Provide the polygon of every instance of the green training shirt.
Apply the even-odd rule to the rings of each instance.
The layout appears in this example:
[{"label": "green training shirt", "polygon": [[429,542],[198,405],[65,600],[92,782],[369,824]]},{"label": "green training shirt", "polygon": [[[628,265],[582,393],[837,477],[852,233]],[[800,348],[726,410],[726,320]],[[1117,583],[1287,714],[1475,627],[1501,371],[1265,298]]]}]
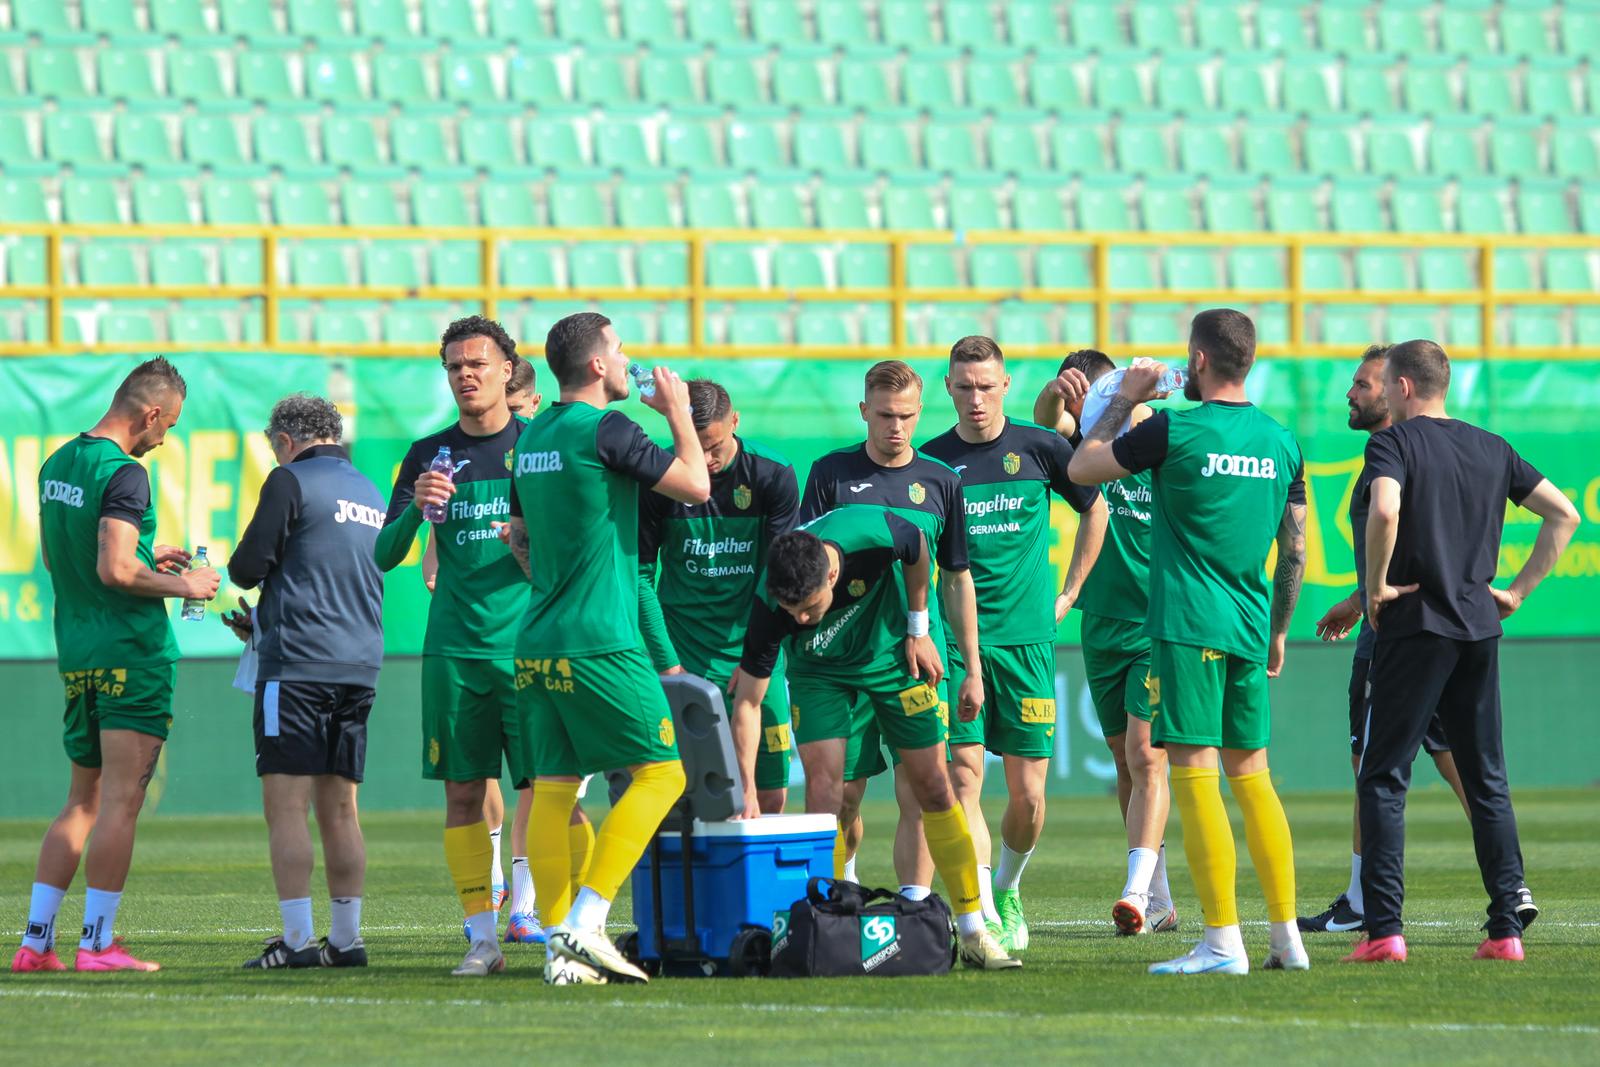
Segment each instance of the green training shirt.
[{"label": "green training shirt", "polygon": [[1030,422],[1008,419],[1000,434],[992,441],[974,444],[963,441],[955,427],[923,445],[920,450],[948,465],[961,477],[967,547],[976,594],[981,645],[1004,646],[1053,642],[1057,631],[1053,610],[1057,587],[1049,565],[1050,493],[1052,489],[1080,514],[1092,508],[1099,495],[1095,489],[1074,484],[1066,474],[1074,449],[1062,436]]},{"label": "green training shirt", "polygon": [[1152,477],[1147,470],[1106,484],[1100,488],[1108,505],[1107,533],[1100,555],[1085,580],[1075,607],[1086,613],[1127,621],[1142,622],[1146,618],[1149,592],[1152,485]]},{"label": "green training shirt", "polygon": [[525,520],[530,544],[531,591],[516,644],[517,656],[588,656],[640,647],[638,584],[639,492],[657,484],[673,463],[673,456],[652,442],[634,422],[622,414],[577,402],[556,404],[533,418],[515,446],[511,514]]},{"label": "green training shirt", "polygon": [[[526,422],[515,415],[501,431],[487,436],[470,436],[457,424],[412,443],[398,472],[374,556],[385,572],[402,563],[421,527],[430,526],[437,553],[438,567],[427,623],[423,654],[463,658],[508,659],[512,656],[517,622],[527,597],[524,575],[492,524],[509,521],[512,453]],[[455,493],[448,502],[445,522],[428,525],[413,498],[415,480],[430,467],[441,446],[449,447],[456,466]]]},{"label": "green training shirt", "polygon": [[138,529],[137,557],[142,565],[153,570],[156,518],[147,471],[112,440],[83,433],[62,445],[44,463],[39,474],[41,543],[48,562],[54,598],[54,626],[60,671],[143,668],[176,662],[179,653],[164,599],[139,596],[105,586],[98,576],[98,530],[101,519],[126,522]]},{"label": "green training shirt", "polygon": [[1289,501],[1305,503],[1303,457],[1289,431],[1249,403],[1212,401],[1191,409],[1161,411],[1112,443],[1114,458],[1130,472],[1152,471],[1151,565],[1146,633],[1152,639],[1219,650],[1253,662],[1266,662],[1268,641],[1269,581],[1264,567]]}]

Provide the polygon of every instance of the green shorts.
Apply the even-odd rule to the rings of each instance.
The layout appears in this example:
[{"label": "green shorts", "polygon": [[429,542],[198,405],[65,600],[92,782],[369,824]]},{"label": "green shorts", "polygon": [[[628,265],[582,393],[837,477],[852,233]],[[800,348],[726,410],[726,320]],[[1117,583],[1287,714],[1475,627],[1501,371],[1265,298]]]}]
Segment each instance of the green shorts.
[{"label": "green shorts", "polygon": [[[758,748],[756,766],[756,787],[761,790],[785,789],[789,783],[793,748],[790,701],[785,677],[780,671],[771,678],[767,693],[761,705],[761,739]],[[706,676],[708,680],[726,695],[729,678]],[[731,697],[726,699],[731,712]]]},{"label": "green shorts", "polygon": [[[1046,759],[1054,753],[1057,712],[1053,642],[1034,644],[980,647],[985,698],[983,710],[972,722],[964,723],[953,716],[950,723],[950,745],[981,744],[994,754]],[[958,690],[967,671],[958,651],[951,648],[948,682],[952,698],[959,699]]]},{"label": "green shorts", "polygon": [[1144,635],[1142,623],[1083,612],[1081,624],[1082,653],[1088,687],[1105,737],[1110,738],[1126,732],[1128,715],[1148,722],[1152,719],[1147,685],[1151,664],[1151,641]]},{"label": "green shorts", "polygon": [[529,737],[528,747],[534,776],[579,776],[642,764],[679,759],[671,711],[658,675],[642,647],[581,657],[541,658],[520,652],[515,661],[517,699]]},{"label": "green shorts", "polygon": [[[874,704],[870,698],[860,697],[852,708],[852,731],[848,740],[843,777],[845,781],[854,781],[875,776],[900,763],[899,750],[890,745],[886,757],[883,732],[878,724]],[[938,715],[945,728],[945,741],[949,741],[951,722],[949,695],[946,681],[942,680],[935,688],[938,698]],[[947,743],[946,756],[950,755]]]},{"label": "green shorts", "polygon": [[461,783],[502,777],[502,753],[513,781],[520,782],[530,776],[522,718],[517,699],[511,661],[428,655],[422,659],[422,774],[425,779]]},{"label": "green shorts", "polygon": [[941,690],[911,678],[897,655],[845,676],[810,674],[790,664],[789,681],[795,740],[799,744],[834,738],[847,738],[846,780],[851,780],[852,763],[874,758],[880,765],[879,737],[893,749],[921,749],[940,744],[946,739],[947,700]]},{"label": "green shorts", "polygon": [[1153,742],[1250,750],[1266,748],[1270,735],[1270,713],[1265,663],[1249,661],[1225,652],[1202,647],[1151,640],[1152,663],[1149,687]]},{"label": "green shorts", "polygon": [[166,740],[173,722],[171,710],[176,671],[176,663],[137,668],[98,668],[60,673],[65,692],[63,741],[66,754],[75,765],[98,769],[102,763],[100,736],[104,730],[129,730]]}]

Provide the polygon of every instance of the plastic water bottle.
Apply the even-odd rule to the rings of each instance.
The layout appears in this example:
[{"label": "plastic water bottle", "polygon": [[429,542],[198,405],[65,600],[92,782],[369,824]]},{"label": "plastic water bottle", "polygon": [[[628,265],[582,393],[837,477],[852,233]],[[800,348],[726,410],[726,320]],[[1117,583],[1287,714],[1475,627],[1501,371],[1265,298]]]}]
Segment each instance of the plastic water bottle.
[{"label": "plastic water bottle", "polygon": [[[441,446],[436,456],[430,464],[429,470],[441,474],[453,481],[456,466],[452,458],[451,449],[447,446]],[[425,521],[436,524],[443,523],[447,517],[447,510],[445,505],[430,504],[423,507],[423,516]]]},{"label": "plastic water bottle", "polygon": [[[184,621],[203,621],[205,616],[205,601],[198,598],[189,597],[184,599],[182,603],[180,617]],[[206,546],[197,546],[196,554],[191,559],[189,570],[205,567],[209,565]]]},{"label": "plastic water bottle", "polygon": [[629,362],[628,371],[642,399],[647,399],[653,397],[656,391],[652,370],[636,362]]},{"label": "plastic water bottle", "polygon": [[[1119,369],[1103,375],[1092,384],[1083,404],[1081,423],[1081,431],[1086,434],[1091,430],[1113,397],[1117,395],[1126,370]],[[1187,379],[1186,369],[1168,366],[1157,381],[1157,394],[1178,392],[1183,389]],[[1118,436],[1127,431],[1131,425],[1131,416],[1118,431]]]}]

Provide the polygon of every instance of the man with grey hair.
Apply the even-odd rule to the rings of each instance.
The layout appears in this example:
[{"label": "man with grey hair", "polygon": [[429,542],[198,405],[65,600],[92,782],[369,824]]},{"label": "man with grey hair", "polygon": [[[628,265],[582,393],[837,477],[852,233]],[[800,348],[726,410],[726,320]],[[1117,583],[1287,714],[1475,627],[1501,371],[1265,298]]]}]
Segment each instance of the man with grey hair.
[{"label": "man with grey hair", "polygon": [[[356,792],[363,777],[367,721],[382,656],[382,578],[372,553],[384,519],[382,494],[350,461],[337,408],[325,399],[298,393],[277,402],[265,430],[279,466],[266,477],[254,515],[229,562],[230,578],[243,589],[261,587],[260,601],[254,614],[241,597],[240,611],[223,619],[242,640],[254,640],[259,659],[254,714],[256,754],[283,930],[247,968],[366,966],[366,953],[358,931],[366,855],[357,816]],[[313,945],[310,879],[315,860],[306,820],[314,802],[332,905],[332,927],[320,947]]]}]

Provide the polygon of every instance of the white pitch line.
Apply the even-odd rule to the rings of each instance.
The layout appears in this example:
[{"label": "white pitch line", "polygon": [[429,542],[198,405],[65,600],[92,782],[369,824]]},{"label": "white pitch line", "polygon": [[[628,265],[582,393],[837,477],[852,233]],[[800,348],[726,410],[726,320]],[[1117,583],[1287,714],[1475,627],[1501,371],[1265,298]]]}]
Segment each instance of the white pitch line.
[{"label": "white pitch line", "polygon": [[[1039,927],[1054,928],[1111,928],[1110,920],[1029,920],[1027,924],[1030,929]],[[1430,928],[1481,928],[1481,924],[1474,921],[1407,921],[1403,924],[1407,927]],[[1585,922],[1541,920],[1536,924],[1541,928],[1600,928],[1600,922]],[[1241,922],[1242,926],[1267,927],[1268,923],[1260,921]]]}]

